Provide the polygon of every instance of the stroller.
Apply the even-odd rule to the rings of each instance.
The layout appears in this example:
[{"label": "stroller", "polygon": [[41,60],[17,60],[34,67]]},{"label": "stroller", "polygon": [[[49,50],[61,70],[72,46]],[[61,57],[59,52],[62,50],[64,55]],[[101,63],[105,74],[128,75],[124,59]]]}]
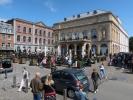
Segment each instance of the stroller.
[{"label": "stroller", "polygon": [[44,94],[44,100],[56,100],[56,93],[53,87],[48,85],[44,85],[44,91],[45,89]]}]

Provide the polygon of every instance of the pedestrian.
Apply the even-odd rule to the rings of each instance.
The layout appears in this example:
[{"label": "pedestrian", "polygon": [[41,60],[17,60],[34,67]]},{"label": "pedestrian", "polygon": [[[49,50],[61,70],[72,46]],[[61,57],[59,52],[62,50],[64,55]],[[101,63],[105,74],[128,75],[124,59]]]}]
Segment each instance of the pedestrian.
[{"label": "pedestrian", "polygon": [[23,76],[21,81],[20,86],[18,90],[18,92],[22,91],[23,86],[25,89],[26,85],[26,82],[29,78],[29,73],[24,66],[22,73]]},{"label": "pedestrian", "polygon": [[33,96],[33,100],[41,100],[41,92],[43,88],[43,83],[41,82],[40,73],[38,71],[35,75],[35,78],[32,79],[30,85],[30,86],[32,89]]},{"label": "pedestrian", "polygon": [[100,66],[100,74],[102,79],[107,79],[107,77],[105,69],[103,62]]},{"label": "pedestrian", "polygon": [[45,57],[44,57],[41,63],[43,67],[46,67],[47,62],[47,58]]},{"label": "pedestrian", "polygon": [[101,80],[100,76],[96,70],[97,69],[93,69],[93,71],[91,75],[91,78],[93,82],[94,88],[94,93],[97,93],[98,91],[98,80],[100,79]]},{"label": "pedestrian", "polygon": [[89,100],[88,96],[87,95],[83,90],[83,86],[81,84],[79,87],[79,90],[75,91],[75,93],[74,100]]},{"label": "pedestrian", "polygon": [[48,85],[53,86],[54,84],[54,80],[53,82],[52,76],[53,75],[49,74],[46,76],[45,85]]}]

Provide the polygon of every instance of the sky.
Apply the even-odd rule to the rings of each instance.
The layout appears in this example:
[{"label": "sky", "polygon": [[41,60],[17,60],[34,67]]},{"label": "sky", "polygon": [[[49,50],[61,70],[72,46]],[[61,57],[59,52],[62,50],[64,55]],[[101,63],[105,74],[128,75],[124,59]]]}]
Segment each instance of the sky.
[{"label": "sky", "polygon": [[132,13],[133,7],[133,0],[0,0],[0,20],[6,20],[14,18],[19,18],[34,22],[42,21],[43,22],[48,26],[52,26],[55,23],[61,21],[66,17],[68,17],[82,13],[99,9],[99,10],[103,10],[110,11],[117,16],[119,16],[120,20],[122,21],[122,25],[129,35],[129,36],[133,36],[133,11]]}]

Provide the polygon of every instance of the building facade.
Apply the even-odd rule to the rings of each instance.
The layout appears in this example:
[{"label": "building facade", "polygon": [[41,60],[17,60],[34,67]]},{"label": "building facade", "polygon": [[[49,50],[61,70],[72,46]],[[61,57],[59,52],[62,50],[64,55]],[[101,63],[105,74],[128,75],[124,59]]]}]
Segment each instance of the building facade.
[{"label": "building facade", "polygon": [[42,22],[39,22],[35,23],[21,19],[16,18],[16,19],[9,20],[8,23],[11,23],[13,25],[14,31],[14,40],[15,48],[13,48],[17,51],[22,50],[20,51],[26,50],[26,52],[45,52],[46,55],[49,52],[54,52],[53,41],[54,43],[53,33],[53,29],[47,26]]},{"label": "building facade", "polygon": [[113,14],[113,13],[109,11],[93,10],[95,11],[80,14],[76,15],[71,16],[73,17],[64,18],[64,21],[57,23],[54,24],[55,44],[57,54],[60,55],[64,56],[71,53],[72,52],[73,55],[81,55],[83,58],[86,54],[87,55],[89,56],[93,54],[100,55],[105,55],[112,54],[120,52],[128,52],[129,47],[128,40],[128,35],[124,30],[121,23],[120,19]]},{"label": "building facade", "polygon": [[2,21],[0,23],[0,55],[7,55],[5,54],[9,55],[7,54],[11,52],[14,50],[14,41],[13,26],[10,24],[8,24]]}]

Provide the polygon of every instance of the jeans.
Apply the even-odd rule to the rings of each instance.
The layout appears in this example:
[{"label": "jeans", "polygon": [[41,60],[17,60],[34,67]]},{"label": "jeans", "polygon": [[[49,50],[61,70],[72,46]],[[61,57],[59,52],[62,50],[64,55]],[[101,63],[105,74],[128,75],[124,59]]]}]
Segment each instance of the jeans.
[{"label": "jeans", "polygon": [[32,100],[41,100],[41,96],[40,93],[34,93],[33,96],[34,99]]},{"label": "jeans", "polygon": [[98,80],[93,80],[94,90],[95,92],[98,88]]}]

